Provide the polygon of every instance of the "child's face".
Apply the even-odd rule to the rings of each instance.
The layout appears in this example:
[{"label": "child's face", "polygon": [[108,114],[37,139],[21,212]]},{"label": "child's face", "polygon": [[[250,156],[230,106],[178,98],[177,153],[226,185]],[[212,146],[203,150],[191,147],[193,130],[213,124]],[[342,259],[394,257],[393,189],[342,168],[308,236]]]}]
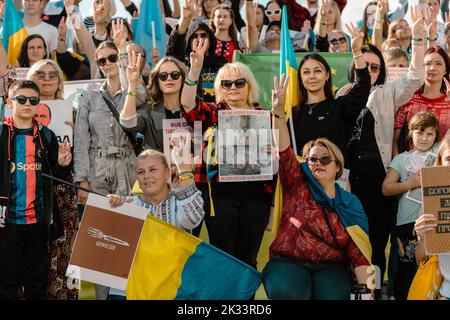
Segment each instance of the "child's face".
[{"label": "child's face", "polygon": [[450,149],[446,149],[443,153],[441,158],[442,166],[450,166]]},{"label": "child's face", "polygon": [[[15,92],[15,94],[10,97],[7,102],[9,107],[12,111],[13,115],[13,119],[30,120],[34,117],[37,109],[37,105],[39,102],[39,95],[35,90],[27,88],[23,88],[25,89],[20,89]],[[22,105],[17,99],[21,99],[21,95],[27,98],[25,102]],[[38,99],[36,105],[30,104],[30,99]]]},{"label": "child's face", "polygon": [[413,144],[415,149],[424,152],[428,151],[433,145],[435,141],[436,135],[436,129],[433,127],[428,127],[422,131],[418,129],[414,130],[413,130],[412,134]]},{"label": "child's face", "polygon": [[408,60],[404,57],[400,57],[400,58],[389,60],[391,61],[386,61],[386,66],[389,68],[407,68],[408,66]]}]

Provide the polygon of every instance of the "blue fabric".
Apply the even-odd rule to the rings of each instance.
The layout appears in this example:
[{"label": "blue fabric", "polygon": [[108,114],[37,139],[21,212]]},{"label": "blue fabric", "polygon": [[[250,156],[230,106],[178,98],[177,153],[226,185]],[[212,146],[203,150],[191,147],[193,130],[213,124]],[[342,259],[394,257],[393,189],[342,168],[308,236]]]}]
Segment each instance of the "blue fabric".
[{"label": "blue fabric", "polygon": [[329,198],[317,180],[313,176],[306,162],[302,162],[300,167],[305,174],[308,188],[311,193],[313,198],[320,206],[331,209],[337,213],[341,221],[346,228],[357,224],[362,230],[368,234],[368,220],[363,208],[358,198],[354,195],[342,189],[337,183],[335,184],[336,190],[335,198],[331,199]]}]

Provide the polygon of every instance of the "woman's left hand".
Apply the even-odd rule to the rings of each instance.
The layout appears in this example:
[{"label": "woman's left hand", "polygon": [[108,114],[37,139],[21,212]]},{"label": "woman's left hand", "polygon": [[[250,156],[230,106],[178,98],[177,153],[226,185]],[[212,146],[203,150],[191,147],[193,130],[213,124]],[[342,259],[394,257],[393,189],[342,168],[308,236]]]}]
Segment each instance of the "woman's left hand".
[{"label": "woman's left hand", "polygon": [[71,145],[67,141],[60,145],[59,144],[58,155],[58,163],[59,165],[64,167],[69,165],[71,163],[72,157],[71,149]]},{"label": "woman's left hand", "polygon": [[126,38],[127,36],[126,27],[123,19],[119,19],[121,20],[112,21],[112,25],[113,39],[116,46],[119,50],[121,52],[126,52]]}]

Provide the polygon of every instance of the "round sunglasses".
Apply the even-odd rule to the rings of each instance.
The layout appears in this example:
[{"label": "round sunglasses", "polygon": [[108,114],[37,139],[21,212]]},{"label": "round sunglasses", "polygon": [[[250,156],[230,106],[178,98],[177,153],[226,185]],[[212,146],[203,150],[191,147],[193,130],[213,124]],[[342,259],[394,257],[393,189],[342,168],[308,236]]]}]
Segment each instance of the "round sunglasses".
[{"label": "round sunglasses", "polygon": [[246,83],[247,83],[246,79],[242,78],[231,81],[233,80],[222,80],[221,83],[222,88],[227,90],[231,89],[231,88],[233,85],[234,84],[236,88],[240,89],[244,87],[245,87]]},{"label": "round sunglasses", "polygon": [[28,97],[23,95],[18,95],[20,96],[16,96],[12,97],[12,100],[14,100],[18,102],[19,104],[24,105],[26,104],[27,100],[29,100],[30,104],[34,106],[40,103],[40,98],[35,96]]},{"label": "round sunglasses", "polygon": [[97,60],[97,64],[100,66],[105,66],[107,60],[112,63],[116,63],[118,59],[118,54],[112,54],[105,58],[100,58]]},{"label": "round sunglasses", "polygon": [[266,16],[277,15],[281,13],[281,9],[274,9],[276,10],[271,11],[273,10],[265,10],[265,12]]},{"label": "round sunglasses", "polygon": [[323,165],[325,166],[329,164],[333,161],[337,161],[334,159],[333,159],[329,156],[324,156],[319,158],[315,157],[309,157],[306,159],[310,165],[315,165],[317,162],[318,161]]},{"label": "round sunglasses", "polygon": [[169,73],[167,72],[162,72],[157,75],[159,80],[163,81],[167,81],[170,74],[171,79],[174,80],[178,80],[181,75],[182,74],[178,71],[174,71]]}]

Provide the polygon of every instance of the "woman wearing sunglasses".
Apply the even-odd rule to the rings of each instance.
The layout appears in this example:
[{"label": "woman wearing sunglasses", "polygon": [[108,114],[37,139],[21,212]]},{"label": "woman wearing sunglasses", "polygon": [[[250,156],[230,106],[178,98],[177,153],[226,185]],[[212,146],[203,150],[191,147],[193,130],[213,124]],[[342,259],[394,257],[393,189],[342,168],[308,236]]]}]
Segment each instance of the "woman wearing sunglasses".
[{"label": "woman wearing sunglasses", "polygon": [[[299,164],[290,142],[290,134],[283,114],[288,80],[283,75],[279,82],[275,77],[272,97],[274,129],[278,130],[279,138],[278,142],[280,162],[278,172],[283,191],[283,206],[280,226],[276,237],[270,247],[270,259],[263,271],[263,283],[268,299],[311,300],[349,300],[353,282],[351,269],[358,283],[367,285],[370,274],[370,257],[367,256],[370,248],[363,235],[368,232],[368,222],[360,202],[354,195],[343,190],[335,181],[343,174],[344,158],[338,147],[326,138],[313,139],[304,145],[302,156],[307,161]],[[361,237],[356,241],[348,226],[360,231]]]},{"label": "woman wearing sunglasses", "polygon": [[[68,265],[71,253],[71,246],[75,238],[79,223],[77,205],[76,190],[68,185],[54,182],[53,187],[64,227],[64,236],[50,242],[49,245],[51,260],[49,278],[49,283],[47,291],[47,298],[51,300],[74,300],[78,299],[78,289],[68,287],[68,279],[66,276],[66,267],[61,267]],[[27,80],[32,80],[37,84],[40,90],[40,100],[58,100],[63,99],[64,91],[63,72],[56,62],[52,60],[41,60],[33,65],[30,69],[27,76]],[[64,179],[69,182],[73,182],[73,163],[71,163],[69,169],[68,174]],[[73,122],[71,121],[65,124],[73,127]]]},{"label": "woman wearing sunglasses", "polygon": [[[74,135],[74,155],[75,182],[79,182],[82,187],[104,194],[116,194],[125,196],[129,194],[136,179],[135,164],[135,154],[132,143],[111,111],[113,107],[120,113],[127,95],[137,96],[139,105],[143,103],[140,97],[146,96],[141,92],[143,86],[138,86],[136,91],[127,90],[128,84],[122,84],[119,78],[126,79],[125,75],[119,77],[118,48],[110,41],[105,41],[97,48],[95,57],[100,70],[107,78],[98,90],[89,90],[82,95],[77,113]],[[107,288],[96,286],[97,299],[106,300]],[[88,193],[78,190],[78,199],[84,203],[87,198]]]},{"label": "woman wearing sunglasses", "polygon": [[319,52],[351,52],[349,44],[350,37],[343,32],[340,12],[336,3],[331,0],[326,0],[319,8],[317,18],[314,30],[316,39],[316,47]]},{"label": "woman wearing sunglasses", "polygon": [[[377,48],[371,45],[363,47],[361,51],[368,66],[371,82],[371,92],[367,102],[360,106],[362,110],[355,121],[347,125],[347,153],[349,157],[350,181],[352,191],[361,201],[369,220],[370,230],[370,238],[373,250],[372,261],[375,265],[379,266],[383,275],[385,268],[385,257],[384,252],[393,224],[393,219],[391,219],[392,199],[383,195],[381,191],[382,184],[386,176],[386,172],[392,158],[392,138],[394,130],[394,116],[396,111],[410,99],[423,82],[424,39],[425,25],[423,12],[412,6],[413,36],[421,41],[413,41],[411,64],[408,73],[398,80],[387,82],[385,62],[381,53]],[[349,69],[350,84],[340,90],[336,95],[340,96],[345,95],[349,88],[354,87],[355,71],[352,63]]]},{"label": "woman wearing sunglasses", "polygon": [[[205,161],[196,171],[196,182],[203,195],[205,210],[205,221],[211,243],[248,264],[256,268],[258,251],[269,219],[271,201],[270,194],[266,192],[266,185],[262,182],[233,182],[219,183],[217,175],[211,177],[212,170],[206,163],[208,156],[206,156]],[[205,41],[201,40],[191,54],[191,67],[182,92],[181,101],[185,112],[183,116],[191,124],[195,121],[201,120],[206,142],[202,151],[208,153],[209,147],[213,147],[213,136],[218,124],[218,110],[246,109],[262,109],[257,102],[259,94],[256,81],[248,66],[238,62],[227,64],[219,70],[214,85],[217,103],[206,103],[200,99],[196,98],[196,89],[203,62],[204,53],[207,47]]]},{"label": "woman wearing sunglasses", "polygon": [[[163,151],[163,119],[180,119],[180,99],[186,73],[184,65],[178,60],[169,56],[162,59],[155,65],[150,74],[148,90],[148,100],[146,104],[137,108],[135,96],[126,96],[124,107],[120,115],[120,124],[130,132],[138,132],[144,135],[145,143],[146,146],[156,150]],[[130,52],[127,76],[130,91],[136,91],[139,83],[139,66],[143,57],[133,52]]]}]

